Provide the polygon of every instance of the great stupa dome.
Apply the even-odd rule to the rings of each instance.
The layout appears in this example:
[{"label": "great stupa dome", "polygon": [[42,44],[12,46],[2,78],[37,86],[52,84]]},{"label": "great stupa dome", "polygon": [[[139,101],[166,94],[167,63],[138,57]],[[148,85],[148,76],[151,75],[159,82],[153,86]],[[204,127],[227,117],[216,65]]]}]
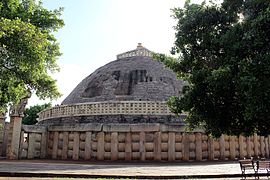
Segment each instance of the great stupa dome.
[{"label": "great stupa dome", "polygon": [[176,117],[170,112],[166,101],[172,96],[177,96],[181,93],[183,82],[177,78],[175,73],[171,70],[166,68],[164,64],[152,59],[152,52],[145,48],[139,43],[136,49],[117,55],[117,59],[101,67],[80,82],[77,86],[66,98],[61,105],[42,111],[39,115],[39,124],[88,123],[173,123],[182,124],[182,117]]},{"label": "great stupa dome", "polygon": [[151,52],[139,44],[136,50],[128,52],[118,56],[117,60],[113,61],[98,69],[83,80],[78,85],[64,101],[62,104],[68,104],[92,102],[109,101],[166,101],[171,96],[178,95],[182,88],[182,81],[178,80],[174,72],[164,66],[164,64],[151,58]]}]

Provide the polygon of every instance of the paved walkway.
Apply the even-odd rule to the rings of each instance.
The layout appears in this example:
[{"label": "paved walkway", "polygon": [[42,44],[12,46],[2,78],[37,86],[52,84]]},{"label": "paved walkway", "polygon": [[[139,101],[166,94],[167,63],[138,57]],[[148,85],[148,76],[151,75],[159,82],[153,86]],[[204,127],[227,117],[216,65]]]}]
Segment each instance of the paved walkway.
[{"label": "paved walkway", "polygon": [[51,178],[53,175],[57,176],[84,177],[113,177],[150,178],[154,179],[158,177],[163,178],[178,178],[189,177],[193,178],[206,177],[241,177],[241,173],[239,164],[237,161],[221,162],[217,161],[211,162],[187,162],[183,163],[181,162],[177,163],[159,162],[154,163],[154,162],[137,163],[131,162],[128,163],[124,162],[93,162],[79,161],[35,160],[0,160],[0,176],[8,175],[9,174],[15,176],[22,176],[30,173],[34,176],[44,175],[45,177],[49,175]]}]

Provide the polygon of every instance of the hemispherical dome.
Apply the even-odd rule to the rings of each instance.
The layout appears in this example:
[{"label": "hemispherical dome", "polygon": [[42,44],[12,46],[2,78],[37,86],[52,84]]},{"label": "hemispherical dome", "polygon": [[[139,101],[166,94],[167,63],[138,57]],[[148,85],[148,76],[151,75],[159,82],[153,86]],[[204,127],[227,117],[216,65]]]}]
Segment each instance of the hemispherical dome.
[{"label": "hemispherical dome", "polygon": [[183,82],[177,79],[175,73],[169,69],[165,67],[163,63],[157,61],[152,59],[151,56],[136,56],[129,54],[131,56],[123,56],[98,69],[83,80],[78,85],[62,103],[63,104],[68,104],[92,102],[109,101],[163,101],[174,95],[178,95],[182,88]]}]

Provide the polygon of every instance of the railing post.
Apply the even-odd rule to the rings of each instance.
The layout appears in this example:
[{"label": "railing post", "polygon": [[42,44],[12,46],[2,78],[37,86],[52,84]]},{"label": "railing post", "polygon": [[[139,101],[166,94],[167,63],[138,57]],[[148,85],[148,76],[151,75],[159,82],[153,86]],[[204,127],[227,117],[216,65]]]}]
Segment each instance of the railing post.
[{"label": "railing post", "polygon": [[196,155],[196,160],[201,161],[202,161],[202,136],[200,132],[197,132],[195,135],[196,152],[196,153],[195,157]]}]

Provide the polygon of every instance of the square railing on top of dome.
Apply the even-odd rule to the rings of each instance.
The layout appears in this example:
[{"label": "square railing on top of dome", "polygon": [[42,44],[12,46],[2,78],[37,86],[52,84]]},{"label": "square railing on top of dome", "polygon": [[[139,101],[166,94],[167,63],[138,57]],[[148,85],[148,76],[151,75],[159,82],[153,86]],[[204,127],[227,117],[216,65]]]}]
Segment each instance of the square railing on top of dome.
[{"label": "square railing on top of dome", "polygon": [[121,59],[129,57],[140,56],[144,56],[151,57],[152,55],[151,51],[148,50],[144,48],[140,49],[138,49],[130,51],[117,55],[117,59]]}]

